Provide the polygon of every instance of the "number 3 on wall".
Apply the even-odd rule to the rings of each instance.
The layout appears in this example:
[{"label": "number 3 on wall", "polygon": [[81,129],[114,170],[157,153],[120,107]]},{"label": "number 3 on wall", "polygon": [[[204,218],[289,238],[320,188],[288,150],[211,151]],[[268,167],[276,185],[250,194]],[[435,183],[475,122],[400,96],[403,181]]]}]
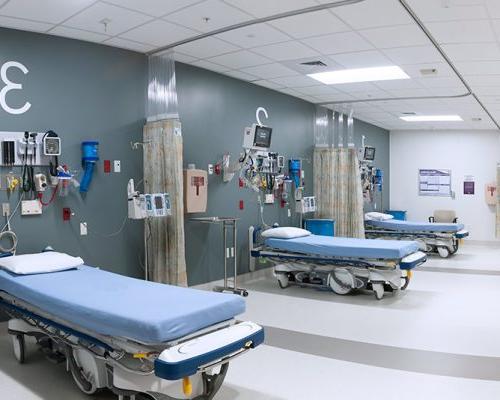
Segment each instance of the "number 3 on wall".
[{"label": "number 3 on wall", "polygon": [[27,102],[20,108],[14,108],[10,107],[7,103],[6,97],[8,92],[12,90],[22,90],[22,84],[15,83],[9,80],[7,76],[7,72],[9,68],[17,68],[25,74],[29,72],[27,68],[22,64],[13,60],[8,62],[4,63],[0,69],[0,77],[2,81],[5,86],[0,90],[0,106],[8,113],[17,115],[22,114],[28,111],[31,107],[31,103]]}]

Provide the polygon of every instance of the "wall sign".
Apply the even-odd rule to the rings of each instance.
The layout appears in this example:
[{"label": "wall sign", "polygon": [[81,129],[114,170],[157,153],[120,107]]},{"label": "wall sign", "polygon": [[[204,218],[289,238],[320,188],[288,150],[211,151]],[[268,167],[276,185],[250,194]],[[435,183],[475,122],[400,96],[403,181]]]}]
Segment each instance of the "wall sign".
[{"label": "wall sign", "polygon": [[22,84],[17,83],[13,82],[8,78],[7,73],[9,69],[18,69],[25,74],[29,72],[27,68],[22,64],[16,61],[9,61],[0,66],[0,107],[6,112],[15,115],[23,114],[29,110],[31,106],[31,103],[27,102],[20,108],[14,108],[9,106],[7,97],[8,93],[14,90],[22,90]]},{"label": "wall sign", "polygon": [[463,191],[464,195],[474,195],[475,193],[475,181],[473,176],[465,176],[463,184]]},{"label": "wall sign", "polygon": [[452,196],[451,185],[451,170],[437,169],[419,169],[419,195],[424,196]]}]

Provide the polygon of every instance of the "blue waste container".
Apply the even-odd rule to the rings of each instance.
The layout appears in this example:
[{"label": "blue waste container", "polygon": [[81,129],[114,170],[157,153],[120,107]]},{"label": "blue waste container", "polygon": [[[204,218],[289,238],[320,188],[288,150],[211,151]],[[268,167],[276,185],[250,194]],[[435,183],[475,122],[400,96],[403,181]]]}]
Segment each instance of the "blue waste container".
[{"label": "blue waste container", "polygon": [[305,229],[311,232],[312,234],[317,235],[330,236],[334,236],[335,228],[335,221],[331,219],[305,219]]},{"label": "blue waste container", "polygon": [[401,220],[405,221],[407,212],[406,210],[387,210],[384,212],[391,215],[397,220]]}]

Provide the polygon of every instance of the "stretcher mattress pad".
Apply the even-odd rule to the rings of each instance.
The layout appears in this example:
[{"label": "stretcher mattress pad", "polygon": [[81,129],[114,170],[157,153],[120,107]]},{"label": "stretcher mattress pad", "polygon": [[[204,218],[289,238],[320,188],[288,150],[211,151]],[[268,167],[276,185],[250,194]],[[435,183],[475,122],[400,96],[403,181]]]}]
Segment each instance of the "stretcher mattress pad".
[{"label": "stretcher mattress pad", "polygon": [[49,314],[93,332],[105,335],[127,338],[143,343],[160,343],[177,339],[218,323],[228,320],[245,311],[245,302],[240,296],[210,292],[155,283],[127,277],[83,265],[77,269],[52,273],[32,275],[16,275],[0,269],[0,290],[31,304]]},{"label": "stretcher mattress pad", "polygon": [[441,223],[419,222],[406,221],[391,219],[392,220],[379,221],[371,220],[366,222],[366,224],[372,227],[397,231],[410,232],[436,232],[455,233],[464,229],[464,225],[457,223]]},{"label": "stretcher mattress pad", "polygon": [[418,243],[411,241],[395,241],[387,240],[347,238],[315,235],[310,236],[291,239],[266,239],[265,244],[274,249],[278,250],[304,254],[328,257],[348,257],[378,259],[400,259],[419,250]]}]

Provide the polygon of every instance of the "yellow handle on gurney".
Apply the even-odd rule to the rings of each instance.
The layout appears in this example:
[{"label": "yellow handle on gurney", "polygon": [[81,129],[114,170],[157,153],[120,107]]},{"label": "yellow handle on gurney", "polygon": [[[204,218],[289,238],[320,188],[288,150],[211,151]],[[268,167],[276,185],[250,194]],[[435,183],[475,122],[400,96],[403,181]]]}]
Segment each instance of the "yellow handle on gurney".
[{"label": "yellow handle on gurney", "polygon": [[189,396],[191,395],[193,390],[192,385],[192,383],[189,377],[184,377],[182,381],[183,385],[183,391],[184,395]]}]

